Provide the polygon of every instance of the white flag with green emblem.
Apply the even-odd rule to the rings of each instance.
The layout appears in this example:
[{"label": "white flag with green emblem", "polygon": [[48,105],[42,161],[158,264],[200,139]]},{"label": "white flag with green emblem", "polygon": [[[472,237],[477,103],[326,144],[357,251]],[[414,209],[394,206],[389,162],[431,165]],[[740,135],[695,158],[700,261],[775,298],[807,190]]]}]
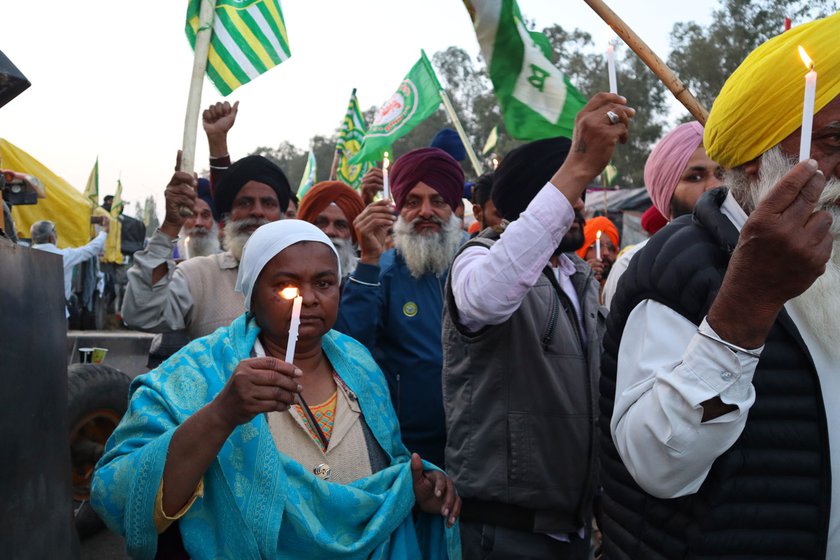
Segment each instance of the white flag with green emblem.
[{"label": "white flag with green emblem", "polygon": [[361,182],[364,175],[374,164],[368,162],[358,163],[350,163],[351,159],[359,150],[366,133],[366,127],[364,121],[354,89],[340,130],[336,150],[339,155],[339,159],[336,171],[336,178],[356,189],[360,188]]},{"label": "white flag with green emblem", "polygon": [[[288,38],[279,0],[217,0],[207,66],[207,75],[222,95],[227,95],[237,88],[289,58],[290,54]],[[201,0],[189,0],[186,21],[186,35],[194,49],[199,23],[199,12]]]},{"label": "white flag with green emblem", "polygon": [[550,62],[551,48],[546,37],[540,33],[528,31],[516,0],[463,0],[473,22],[483,57],[487,62],[489,73],[504,119],[506,131],[511,137],[522,140],[533,140],[561,136],[571,137],[576,113],[586,104],[586,99],[573,87],[568,78]]},{"label": "white flag with green emblem", "polygon": [[310,149],[308,156],[307,163],[305,168],[296,194],[299,201],[302,200],[305,195],[316,182],[317,172],[317,163],[313,151]]}]

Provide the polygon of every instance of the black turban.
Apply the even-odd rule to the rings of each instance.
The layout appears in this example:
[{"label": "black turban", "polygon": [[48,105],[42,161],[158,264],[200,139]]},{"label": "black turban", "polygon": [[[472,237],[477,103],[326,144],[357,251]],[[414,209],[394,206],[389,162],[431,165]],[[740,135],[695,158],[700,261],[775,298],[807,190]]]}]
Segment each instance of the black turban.
[{"label": "black turban", "polygon": [[214,217],[218,222],[231,211],[234,199],[245,184],[250,181],[254,181],[266,184],[274,190],[277,196],[281,213],[287,210],[291,196],[291,190],[290,185],[283,171],[275,164],[263,156],[253,155],[241,159],[231,165],[213,189],[213,204]]},{"label": "black turban", "polygon": [[570,150],[571,142],[568,138],[559,137],[531,142],[513,150],[504,157],[494,174],[491,197],[499,213],[508,221],[516,220],[536,195],[551,178],[564,162]]}]

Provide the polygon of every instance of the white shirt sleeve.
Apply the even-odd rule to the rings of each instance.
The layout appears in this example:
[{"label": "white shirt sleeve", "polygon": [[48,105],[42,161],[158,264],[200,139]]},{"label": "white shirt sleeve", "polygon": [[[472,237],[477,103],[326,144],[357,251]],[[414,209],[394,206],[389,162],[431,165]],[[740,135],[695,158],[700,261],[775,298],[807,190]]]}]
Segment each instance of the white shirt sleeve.
[{"label": "white shirt sleeve", "polygon": [[67,248],[62,250],[63,264],[65,269],[70,268],[93,257],[98,256],[104,248],[108,234],[102,230],[94,239],[84,246],[76,248]]},{"label": "white shirt sleeve", "polygon": [[534,198],[518,219],[509,224],[499,240],[489,250],[483,247],[468,247],[456,258],[452,266],[452,288],[458,312],[459,322],[469,331],[476,331],[485,326],[501,324],[517,310],[528,291],[536,282],[574,220],[574,211],[566,196],[548,182]]},{"label": "white shirt sleeve", "polygon": [[[619,348],[615,403],[610,428],[618,452],[634,480],[647,492],[659,498],[674,498],[696,492],[702,484],[714,461],[735,442],[742,432],[755,397],[752,380],[759,358],[745,352],[737,352],[721,343],[699,334],[697,326],[671,309],[655,301],[647,300],[637,306],[629,316]],[[703,423],[701,402],[719,396],[724,403],[737,406],[737,410]],[[702,327],[708,332],[713,332],[704,318]]]}]

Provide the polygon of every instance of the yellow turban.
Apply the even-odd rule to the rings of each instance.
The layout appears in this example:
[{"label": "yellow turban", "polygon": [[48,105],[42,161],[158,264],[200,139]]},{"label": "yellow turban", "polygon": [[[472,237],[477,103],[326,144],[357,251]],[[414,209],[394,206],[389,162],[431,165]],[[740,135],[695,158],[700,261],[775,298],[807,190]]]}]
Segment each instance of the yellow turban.
[{"label": "yellow turban", "polygon": [[815,105],[815,112],[819,111],[840,94],[840,11],[831,16],[798,26],[767,41],[754,50],[727,80],[715,101],[705,127],[704,144],[709,157],[725,168],[730,169],[751,161],[779,143],[801,127],[806,68],[798,53],[798,45],[802,46],[814,62],[814,69],[818,74]]}]

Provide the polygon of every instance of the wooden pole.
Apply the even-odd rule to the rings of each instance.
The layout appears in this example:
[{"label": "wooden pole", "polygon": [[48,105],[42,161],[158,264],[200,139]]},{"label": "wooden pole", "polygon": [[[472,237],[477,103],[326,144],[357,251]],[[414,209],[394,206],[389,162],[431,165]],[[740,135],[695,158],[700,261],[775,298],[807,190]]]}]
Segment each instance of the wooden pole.
[{"label": "wooden pole", "polygon": [[465,132],[445,90],[440,88],[439,93],[446,111],[456,130],[466,150],[473,168],[477,176],[482,175],[483,171],[480,163]]},{"label": "wooden pole", "polygon": [[708,118],[708,111],[692,94],[685,85],[676,75],[630,27],[601,0],[584,0],[640,58],[668,88],[677,99],[703,126]]},{"label": "wooden pole", "polygon": [[329,178],[330,181],[335,181],[337,178],[337,168],[340,160],[341,154],[337,148],[334,153],[334,157],[332,161],[330,173]]},{"label": "wooden pole", "polygon": [[[203,82],[206,69],[215,10],[216,0],[201,0],[199,15],[199,25],[196,35],[193,66],[184,125],[180,171],[193,174],[195,165],[195,148]],[[188,216],[193,214],[188,207],[182,206],[179,210],[179,214]]]}]

